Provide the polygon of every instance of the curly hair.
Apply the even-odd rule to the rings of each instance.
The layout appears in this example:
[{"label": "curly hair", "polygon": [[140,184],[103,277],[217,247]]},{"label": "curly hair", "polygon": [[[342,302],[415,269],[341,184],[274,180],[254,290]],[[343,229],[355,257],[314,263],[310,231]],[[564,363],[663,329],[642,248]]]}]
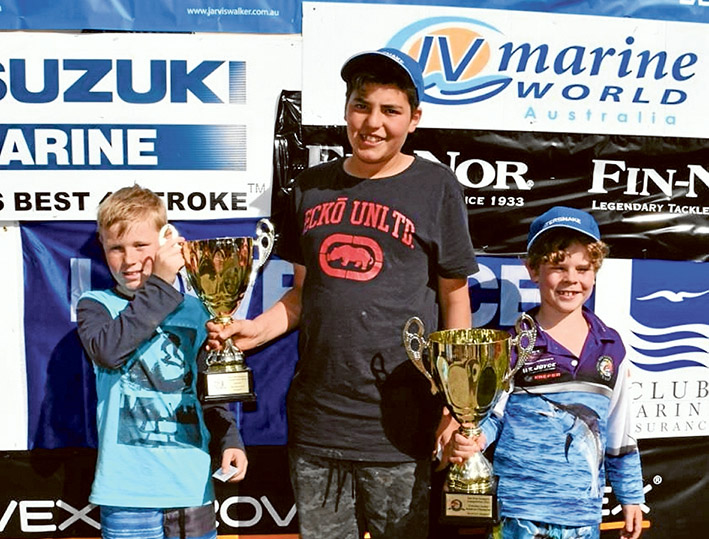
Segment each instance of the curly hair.
[{"label": "curly hair", "polygon": [[600,269],[603,261],[609,254],[609,246],[601,240],[597,241],[587,235],[568,228],[556,228],[546,232],[535,240],[527,254],[526,261],[529,267],[537,271],[540,265],[546,263],[557,264],[563,261],[567,256],[567,249],[572,243],[577,242],[584,246],[595,272]]}]

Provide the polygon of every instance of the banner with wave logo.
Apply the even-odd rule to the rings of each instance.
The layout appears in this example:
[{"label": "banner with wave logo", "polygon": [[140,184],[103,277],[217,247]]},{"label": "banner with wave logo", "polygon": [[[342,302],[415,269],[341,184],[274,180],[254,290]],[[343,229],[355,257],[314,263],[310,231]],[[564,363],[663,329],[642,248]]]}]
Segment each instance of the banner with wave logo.
[{"label": "banner with wave logo", "polygon": [[706,264],[699,263],[650,260],[610,260],[606,261],[598,277],[595,310],[602,319],[621,333],[629,357],[634,365],[632,391],[635,425],[635,435],[639,438],[669,438],[703,436],[709,435],[709,325],[706,314],[709,310],[709,283]]}]

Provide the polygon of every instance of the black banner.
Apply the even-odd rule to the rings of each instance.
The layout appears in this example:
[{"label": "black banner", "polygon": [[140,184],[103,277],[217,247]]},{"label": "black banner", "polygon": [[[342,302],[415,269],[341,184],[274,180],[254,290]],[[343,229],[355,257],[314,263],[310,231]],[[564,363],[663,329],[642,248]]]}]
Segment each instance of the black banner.
[{"label": "black banner", "polygon": [[[464,189],[470,220],[470,230],[474,245],[480,254],[503,255],[519,255],[525,253],[527,232],[533,219],[554,205],[566,205],[590,211],[598,221],[603,238],[611,246],[611,256],[618,258],[709,261],[709,140],[685,138],[633,137],[628,136],[428,129],[419,128],[408,138],[404,151],[443,163],[453,170]],[[345,128],[303,126],[303,137],[310,165],[349,152]],[[290,165],[295,170],[303,167],[300,162]]]}]

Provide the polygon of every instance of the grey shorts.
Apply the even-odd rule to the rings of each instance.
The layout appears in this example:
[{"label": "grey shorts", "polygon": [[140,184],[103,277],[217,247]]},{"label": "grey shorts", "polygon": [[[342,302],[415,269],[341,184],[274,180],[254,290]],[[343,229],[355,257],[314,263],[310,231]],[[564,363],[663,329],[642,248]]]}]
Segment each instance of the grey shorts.
[{"label": "grey shorts", "polygon": [[367,530],[373,539],[381,538],[394,539],[424,539],[428,537],[430,474],[431,463],[427,460],[403,463],[385,463],[352,461],[317,457],[289,447],[290,469],[302,539],[360,539]]}]

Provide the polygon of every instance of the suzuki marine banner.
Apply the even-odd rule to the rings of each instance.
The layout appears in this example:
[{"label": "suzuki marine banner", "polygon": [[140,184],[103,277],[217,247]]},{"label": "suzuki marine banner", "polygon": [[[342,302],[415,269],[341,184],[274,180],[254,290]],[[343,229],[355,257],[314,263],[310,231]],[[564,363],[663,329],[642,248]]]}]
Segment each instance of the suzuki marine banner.
[{"label": "suzuki marine banner", "polygon": [[264,216],[270,213],[273,127],[280,90],[300,86],[300,36],[231,35],[105,34],[75,34],[10,32],[1,35],[0,62],[0,220],[94,220],[98,203],[115,188],[138,183],[162,194],[172,219],[209,219]]},{"label": "suzuki marine banner", "polygon": [[708,107],[705,90],[709,85],[709,43],[706,24],[638,19],[629,24],[626,18],[445,7],[305,2],[303,9],[303,123],[307,125],[342,125],[344,85],[339,70],[346,59],[359,51],[390,47],[399,49],[416,59],[424,70],[425,91],[421,128],[474,129],[709,138]]}]

